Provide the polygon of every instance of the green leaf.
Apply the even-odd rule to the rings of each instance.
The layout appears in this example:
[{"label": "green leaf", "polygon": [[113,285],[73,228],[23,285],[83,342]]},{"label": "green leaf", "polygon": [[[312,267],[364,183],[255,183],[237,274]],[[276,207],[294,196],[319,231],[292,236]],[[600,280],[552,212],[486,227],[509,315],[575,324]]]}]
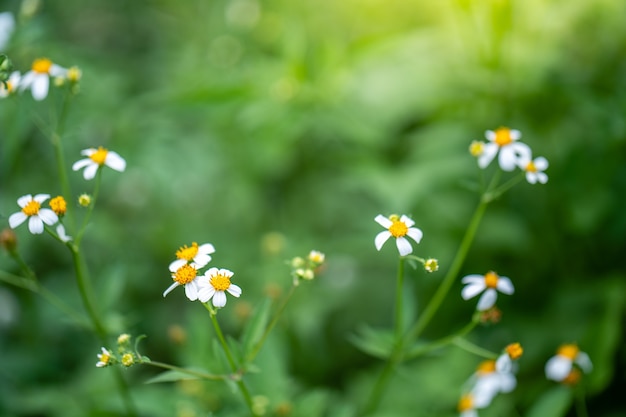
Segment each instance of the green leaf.
[{"label": "green leaf", "polygon": [[565,416],[567,412],[571,407],[573,396],[572,390],[568,387],[564,386],[557,386],[547,391],[543,396],[542,395],[532,407],[526,415],[526,417],[544,417],[548,416],[553,417],[560,417]]},{"label": "green leaf", "polygon": [[260,341],[265,331],[269,318],[271,303],[270,299],[266,298],[258,305],[245,327],[243,331],[241,342],[244,357],[247,357],[253,350]]},{"label": "green leaf", "polygon": [[[200,379],[199,377],[191,375],[187,373],[182,372],[178,371],[170,370],[162,373],[156,376],[151,378],[144,383],[148,384],[166,382],[170,382],[182,380],[191,380]],[[200,369],[196,369],[200,372],[207,372]]]},{"label": "green leaf", "polygon": [[363,324],[358,330],[356,334],[349,335],[348,338],[351,343],[360,350],[377,358],[385,359],[389,357],[393,349],[394,343],[394,335],[392,331],[388,330],[377,330]]}]

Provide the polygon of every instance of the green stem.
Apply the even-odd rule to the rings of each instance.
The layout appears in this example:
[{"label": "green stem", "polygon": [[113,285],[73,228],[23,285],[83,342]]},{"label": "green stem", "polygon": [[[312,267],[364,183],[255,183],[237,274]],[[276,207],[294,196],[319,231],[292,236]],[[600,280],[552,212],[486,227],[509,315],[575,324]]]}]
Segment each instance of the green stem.
[{"label": "green stem", "polygon": [[75,239],[75,242],[78,247],[83,237],[88,224],[90,218],[96,203],[99,193],[101,181],[102,170],[99,168],[96,175],[94,189],[90,204],[87,211],[83,219],[83,221]]},{"label": "green stem", "polygon": [[83,304],[92,323],[95,332],[100,340],[106,344],[107,332],[98,315],[93,298],[93,293],[88,276],[87,268],[84,260],[80,253],[79,248],[75,245],[69,245],[75,269],[77,283]]},{"label": "green stem", "polygon": [[[204,307],[208,310],[217,336],[221,344],[229,364],[233,373],[238,374],[240,371],[225,339],[218,321],[216,317],[217,312],[208,303],[203,303]],[[250,411],[252,416],[258,416],[255,412],[252,397],[248,389],[243,380],[240,379],[235,381]]]},{"label": "green stem", "polygon": [[[71,94],[68,92],[64,98],[56,126],[51,135],[51,139],[55,152],[60,183],[63,195],[71,202],[72,198],[70,185],[66,169],[66,165],[63,148],[62,136],[68,111]],[[74,225],[73,210],[68,210],[67,216],[72,229]]]},{"label": "green stem", "polygon": [[458,347],[471,353],[488,359],[496,359],[498,356],[498,354],[485,349],[461,337],[457,337],[451,342]]},{"label": "green stem", "polygon": [[143,364],[170,370],[207,380],[236,380],[240,377],[234,374],[228,375],[220,375],[210,374],[203,372],[190,369],[182,368],[168,364],[160,362],[149,360],[142,359],[142,364]]},{"label": "green stem", "polygon": [[462,338],[469,333],[475,328],[478,323],[478,320],[472,320],[472,321],[455,333],[430,343],[424,346],[419,347],[414,350],[409,352],[405,355],[403,359],[406,360],[413,359],[428,353],[432,351],[443,347],[453,343],[458,339]]},{"label": "green stem", "polygon": [[584,390],[581,385],[580,387],[577,387],[575,394],[575,405],[577,417],[588,417],[588,415]]},{"label": "green stem", "polygon": [[398,267],[396,287],[395,319],[395,340],[396,344],[401,343],[403,332],[403,291],[404,269],[404,258],[400,256]]}]

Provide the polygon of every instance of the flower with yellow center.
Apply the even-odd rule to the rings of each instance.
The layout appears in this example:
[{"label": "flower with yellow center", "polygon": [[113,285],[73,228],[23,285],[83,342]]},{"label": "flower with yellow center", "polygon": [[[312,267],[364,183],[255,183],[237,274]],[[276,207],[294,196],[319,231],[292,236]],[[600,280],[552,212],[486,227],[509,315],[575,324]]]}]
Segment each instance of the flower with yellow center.
[{"label": "flower with yellow center", "polygon": [[236,297],[240,296],[242,292],[240,287],[231,283],[231,279],[234,274],[233,272],[227,269],[220,269],[213,267],[206,271],[203,277],[199,278],[198,285],[199,290],[198,297],[202,303],[207,303],[212,297],[212,302],[215,307],[220,308],[226,305],[226,298],[225,291]]},{"label": "flower with yellow center", "polygon": [[172,274],[173,284],[164,291],[163,296],[164,297],[175,288],[181,285],[184,286],[186,295],[189,300],[194,301],[198,299],[198,267],[195,263],[188,264],[186,263],[178,268],[174,268],[170,265],[169,269]]},{"label": "flower with yellow center", "polygon": [[379,233],[375,238],[375,248],[380,251],[385,242],[392,236],[396,239],[396,246],[401,256],[405,256],[412,253],[413,249],[406,236],[410,237],[417,243],[419,243],[423,235],[421,230],[412,226],[416,223],[406,215],[399,216],[395,215],[388,216],[388,218],[380,214],[375,217],[375,221],[387,230]]},{"label": "flower with yellow center", "polygon": [[45,208],[41,208],[41,204],[51,196],[48,194],[38,194],[33,197],[33,196],[29,194],[21,197],[16,201],[21,209],[21,211],[13,214],[8,218],[10,227],[14,229],[21,224],[27,219],[29,219],[29,229],[32,234],[41,234],[44,230],[44,223],[48,225],[53,225],[58,221],[58,217],[53,210]]},{"label": "flower with yellow center", "polygon": [[507,393],[512,391],[516,386],[517,382],[515,377],[512,372],[499,370],[495,360],[487,360],[480,363],[475,372],[470,379],[470,382],[472,387],[470,393],[472,400],[473,408],[483,408],[489,405],[494,397],[499,393]]},{"label": "flower with yellow center", "polygon": [[424,268],[427,272],[431,273],[437,271],[439,268],[438,260],[433,258],[429,258],[424,261]]},{"label": "flower with yellow center", "polygon": [[583,371],[587,373],[591,371],[593,367],[590,359],[588,355],[580,350],[576,344],[566,344],[559,347],[557,354],[548,360],[545,366],[545,373],[547,378],[559,382],[564,382],[575,368],[572,366],[575,364]]},{"label": "flower with yellow center", "polygon": [[505,294],[514,294],[514,286],[508,277],[500,276],[491,271],[484,275],[480,275],[474,274],[466,276],[462,279],[462,283],[467,285],[462,289],[462,298],[467,300],[476,296],[480,293],[484,291],[478,302],[477,307],[477,311],[484,311],[493,307],[496,301],[498,291]]},{"label": "flower with yellow center", "polygon": [[101,351],[103,353],[97,354],[97,356],[99,360],[96,364],[97,367],[103,367],[107,366],[111,363],[112,355],[108,350],[103,347],[102,346]]},{"label": "flower with yellow center", "polygon": [[65,200],[62,196],[58,196],[53,198],[52,198],[49,203],[50,208],[59,216],[63,216],[66,212],[67,208],[67,204]]},{"label": "flower with yellow center", "polygon": [[46,98],[48,93],[49,87],[50,77],[65,77],[67,71],[66,69],[55,64],[50,60],[46,58],[39,58],[34,61],[32,65],[31,70],[24,74],[19,86],[20,91],[30,88],[34,99],[40,101]]},{"label": "flower with yellow center", "polygon": [[19,85],[21,79],[21,75],[18,71],[14,71],[9,77],[6,81],[6,86],[5,83],[0,82],[0,98],[4,98],[9,96],[16,92]]},{"label": "flower with yellow center", "polygon": [[316,265],[319,265],[325,262],[325,254],[316,250],[311,250],[308,256],[309,261]]},{"label": "flower with yellow center", "polygon": [[117,171],[122,172],[126,169],[126,161],[118,154],[116,152],[110,151],[100,146],[98,149],[92,148],[86,149],[81,151],[81,154],[88,157],[75,162],[72,166],[72,170],[76,171],[84,168],[83,176],[86,180],[90,180],[94,178],[98,170],[101,166],[105,165]]},{"label": "flower with yellow center", "polygon": [[514,370],[514,362],[521,357],[523,353],[523,349],[520,343],[511,343],[505,347],[503,352],[496,361],[496,369],[501,372],[510,372]]},{"label": "flower with yellow center", "polygon": [[135,361],[134,360],[134,356],[131,354],[133,353],[126,353],[122,355],[121,360],[122,363],[125,367],[129,367],[133,365]]},{"label": "flower with yellow center", "polygon": [[538,182],[542,184],[547,183],[548,179],[547,175],[544,171],[548,168],[549,164],[546,158],[542,157],[538,157],[533,160],[529,159],[525,159],[520,161],[520,166],[525,173],[526,179],[530,184],[534,184]]},{"label": "flower with yellow center", "polygon": [[177,259],[170,264],[170,268],[177,269],[188,263],[193,262],[197,268],[202,268],[212,260],[210,255],[216,251],[213,245],[209,243],[199,245],[194,241],[191,246],[184,245],[177,250],[175,255]]},{"label": "flower with yellow center", "polygon": [[519,160],[530,159],[531,151],[527,145],[517,141],[521,138],[520,130],[510,129],[502,126],[494,131],[488,130],[485,135],[489,142],[483,145],[478,155],[471,153],[475,156],[478,156],[478,162],[480,168],[486,168],[498,153],[498,160],[501,169],[507,171],[513,171],[519,164]]}]

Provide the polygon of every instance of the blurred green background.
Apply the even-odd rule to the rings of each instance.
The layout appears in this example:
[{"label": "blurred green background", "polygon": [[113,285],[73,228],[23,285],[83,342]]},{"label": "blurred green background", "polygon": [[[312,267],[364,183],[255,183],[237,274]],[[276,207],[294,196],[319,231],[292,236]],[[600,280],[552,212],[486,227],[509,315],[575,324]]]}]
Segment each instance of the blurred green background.
[{"label": "blurred green background", "polygon": [[[113,331],[149,336],[140,346],[151,359],[187,366],[215,367],[214,336],[206,311],[177,290],[164,299],[160,295],[171,283],[167,267],[179,245],[212,242],[217,250],[211,265],[232,269],[244,295],[238,300],[231,298],[219,317],[227,333],[237,337],[250,311],[264,299],[292,285],[286,260],[315,248],[327,254],[327,269],[313,282],[303,284],[256,362],[262,371],[249,377],[253,393],[267,397],[268,416],[357,417],[384,362],[359,352],[348,340],[362,326],[391,327],[397,253],[390,241],[378,254],[372,240],[381,229],[373,220],[377,214],[408,213],[425,234],[415,254],[439,259],[442,268],[434,274],[408,269],[406,281],[419,312],[445,274],[479,198],[467,185],[481,175],[467,146],[501,124],[522,130],[522,140],[550,161],[548,185],[519,184],[489,207],[461,275],[494,270],[513,279],[517,293],[499,298],[502,322],[473,331],[469,339],[493,352],[516,340],[525,347],[515,392],[499,396],[481,416],[528,416],[560,388],[544,378],[543,365],[561,343],[576,342],[589,354],[596,368],[585,378],[590,416],[626,416],[623,395],[626,385],[626,262],[626,2],[621,0],[267,1],[252,0],[44,1],[0,1],[0,11],[13,11],[19,23],[5,51],[23,73],[35,58],[46,56],[65,68],[77,64],[83,71],[80,94],[72,101],[64,139],[67,161],[78,161],[80,149],[102,145],[121,154],[129,164],[123,174],[106,169],[100,198],[84,243],[100,307]],[[0,416],[98,416],[123,415],[110,371],[95,368],[98,341],[37,295],[4,284],[0,285]],[[54,89],[44,102],[34,102],[28,93],[0,101],[0,210],[3,220],[17,210],[16,198],[27,193],[60,193],[53,149],[34,121],[47,121],[59,111],[61,92]],[[378,416],[453,416],[462,386],[481,359],[453,346],[404,365],[394,377]],[[220,383],[143,384],[158,371],[145,366],[124,370],[142,416],[245,416],[238,394]],[[31,236],[23,225],[17,229],[20,252],[47,287],[82,312],[68,251],[48,236]],[[444,336],[466,324],[476,304],[460,299],[460,279],[423,337],[430,339]],[[92,190],[79,173],[69,173],[75,194]],[[4,251],[0,257],[1,269],[17,273],[17,267]],[[574,409],[553,415],[576,416]]]}]

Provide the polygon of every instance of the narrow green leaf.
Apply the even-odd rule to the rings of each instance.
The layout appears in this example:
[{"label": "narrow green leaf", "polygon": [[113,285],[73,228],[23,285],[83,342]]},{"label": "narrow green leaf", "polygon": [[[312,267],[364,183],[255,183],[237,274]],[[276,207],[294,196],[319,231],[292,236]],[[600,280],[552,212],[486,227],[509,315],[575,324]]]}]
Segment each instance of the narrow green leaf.
[{"label": "narrow green leaf", "polygon": [[248,321],[243,332],[241,342],[244,357],[251,353],[251,352],[260,341],[266,329],[270,314],[271,304],[270,299],[266,298],[256,307],[254,312]]}]

